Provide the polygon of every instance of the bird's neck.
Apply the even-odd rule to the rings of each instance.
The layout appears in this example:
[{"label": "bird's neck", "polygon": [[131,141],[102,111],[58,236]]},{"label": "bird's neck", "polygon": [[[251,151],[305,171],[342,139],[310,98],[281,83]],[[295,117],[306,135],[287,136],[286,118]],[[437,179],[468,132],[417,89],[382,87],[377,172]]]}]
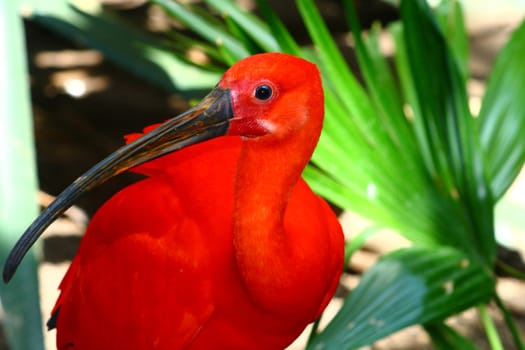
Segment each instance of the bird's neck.
[{"label": "bird's neck", "polygon": [[237,168],[235,191],[235,212],[233,234],[236,264],[251,297],[263,306],[270,305],[274,309],[286,310],[298,289],[305,286],[294,286],[294,256],[300,247],[296,237],[284,228],[284,218],[289,199],[313,150],[293,143],[286,144],[264,145],[257,142],[244,142]]},{"label": "bird's neck", "polygon": [[237,238],[248,240],[244,243],[257,242],[264,240],[277,241],[278,237],[283,234],[282,223],[288,200],[307,162],[301,156],[281,147],[268,147],[260,148],[255,145],[248,143],[243,145],[237,170],[235,187],[236,227]]}]

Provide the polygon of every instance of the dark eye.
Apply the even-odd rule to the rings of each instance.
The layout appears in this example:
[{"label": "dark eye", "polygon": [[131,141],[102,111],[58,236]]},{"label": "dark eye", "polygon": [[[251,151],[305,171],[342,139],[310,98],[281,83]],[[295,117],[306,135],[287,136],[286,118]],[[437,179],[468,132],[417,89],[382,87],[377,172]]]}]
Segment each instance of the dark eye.
[{"label": "dark eye", "polygon": [[260,100],[268,100],[272,95],[272,90],[270,86],[266,85],[259,85],[255,90],[255,98],[259,99]]}]

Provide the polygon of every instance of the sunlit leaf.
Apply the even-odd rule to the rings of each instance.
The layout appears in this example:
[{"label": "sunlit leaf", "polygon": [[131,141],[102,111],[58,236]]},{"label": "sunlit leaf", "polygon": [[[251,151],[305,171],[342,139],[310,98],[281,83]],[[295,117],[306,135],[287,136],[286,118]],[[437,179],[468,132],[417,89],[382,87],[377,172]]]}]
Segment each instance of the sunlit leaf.
[{"label": "sunlit leaf", "polygon": [[355,115],[362,115],[366,116],[371,114],[370,106],[368,103],[368,97],[363,90],[352,73],[334,41],[312,0],[298,0],[297,5],[307,28],[314,43],[318,48],[318,52],[320,59],[320,64],[329,85],[336,91],[340,98],[339,101],[349,111]]},{"label": "sunlit leaf", "polygon": [[509,187],[517,176],[525,161],[525,66],[522,61],[525,56],[525,20],[515,31],[499,55],[489,79],[486,92],[484,96],[479,118],[481,133],[481,139],[491,181],[491,188],[495,198],[500,198]]},{"label": "sunlit leaf", "polygon": [[[419,142],[429,144],[435,171],[433,175],[436,185],[442,187],[461,208],[457,215],[463,215],[464,233],[476,247],[474,254],[489,264],[494,264],[495,252],[493,201],[486,174],[477,125],[470,114],[467,98],[466,84],[455,59],[452,55],[432,12],[424,0],[416,0],[401,2],[401,9],[408,61],[415,88],[420,115],[414,117],[416,124],[420,123],[425,134],[417,134],[425,137]],[[441,74],[428,74],[437,71]]]},{"label": "sunlit leaf", "polygon": [[399,161],[406,161],[417,156],[414,139],[408,121],[403,112],[403,102],[397,85],[386,58],[380,51],[379,46],[379,37],[381,29],[378,25],[374,25],[368,33],[368,40],[365,42],[362,37],[359,21],[350,0],[346,0],[345,3],[353,36],[355,40],[356,52],[360,69],[364,77],[367,89],[373,103],[377,112],[377,117],[380,121],[388,134],[388,137],[392,144],[389,148],[394,149],[402,149],[404,152],[396,152],[399,157]]}]

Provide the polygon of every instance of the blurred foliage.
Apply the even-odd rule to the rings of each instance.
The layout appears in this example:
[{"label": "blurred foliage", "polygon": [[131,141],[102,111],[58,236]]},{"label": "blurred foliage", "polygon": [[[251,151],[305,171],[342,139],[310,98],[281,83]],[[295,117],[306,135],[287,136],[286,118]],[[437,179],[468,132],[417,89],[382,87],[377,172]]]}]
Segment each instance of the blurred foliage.
[{"label": "blurred foliage", "polygon": [[[38,213],[38,207],[35,201],[37,188],[32,127],[32,119],[27,74],[25,45],[22,20],[19,15],[17,1],[1,1],[0,6],[0,77],[0,149],[0,260],[4,261],[9,251],[25,228]],[[0,295],[2,303],[2,322],[4,332],[13,350],[43,349],[43,340],[41,316],[39,308],[39,295],[37,273],[37,263],[32,251],[22,264],[17,275],[9,286],[0,285]]]},{"label": "blurred foliage", "polygon": [[[312,0],[297,0],[296,5],[312,41],[312,46],[300,46],[264,0],[257,0],[259,17],[242,9],[230,0],[205,0],[203,4],[181,4],[172,0],[151,0],[186,30],[171,30],[158,37],[122,21],[117,12],[82,2],[24,0],[33,9],[30,18],[63,35],[100,50],[115,63],[166,89],[194,96],[211,87],[225,68],[247,55],[267,51],[280,51],[302,56],[318,64],[324,78],[326,119],[323,132],[310,166],[303,173],[315,191],[340,207],[360,214],[374,223],[374,227],[366,231],[353,243],[348,244],[347,258],[374,232],[383,227],[393,228],[412,242],[413,246],[385,255],[362,278],[357,288],[346,298],[343,308],[325,329],[311,337],[308,349],[354,349],[374,342],[408,325],[423,324],[437,349],[475,349],[472,342],[443,323],[446,318],[468,308],[479,305],[483,316],[487,301],[496,300],[514,337],[516,348],[524,349],[523,343],[507,310],[494,291],[496,254],[494,231],[494,207],[516,177],[525,160],[525,71],[522,61],[525,53],[525,23],[519,26],[501,52],[490,77],[479,116],[474,117],[469,109],[466,88],[469,52],[462,10],[458,1],[445,0],[432,9],[424,0],[401,0],[399,7],[401,18],[384,29],[375,24],[364,36],[351,0],[344,1],[362,81],[352,72]],[[396,45],[392,63],[385,57],[379,47],[380,35],[386,32]],[[491,317],[481,317],[493,348],[498,349],[498,335],[494,334]],[[192,63],[187,54],[192,49],[207,55],[208,60]]]}]

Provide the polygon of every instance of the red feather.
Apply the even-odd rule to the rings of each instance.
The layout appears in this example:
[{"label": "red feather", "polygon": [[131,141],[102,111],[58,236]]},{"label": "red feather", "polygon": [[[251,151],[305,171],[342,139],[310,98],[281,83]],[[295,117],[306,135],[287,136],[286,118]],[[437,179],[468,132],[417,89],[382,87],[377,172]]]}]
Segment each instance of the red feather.
[{"label": "red feather", "polygon": [[[322,123],[322,91],[317,70],[310,63],[287,55],[269,54],[252,57],[239,63],[226,74],[219,85],[232,90],[232,102],[236,118],[251,118],[251,122],[233,121],[229,135],[180,150],[148,162],[133,169],[149,177],[123,189],[102,206],[92,220],[77,254],[60,287],[61,295],[57,302],[57,344],[59,349],[262,349],[282,349],[292,342],[325,308],[336,288],[342,268],[343,252],[343,237],[338,221],[324,201],[314,194],[299,176],[315,145]],[[278,97],[262,111],[249,99],[252,94],[252,83],[258,83],[261,76],[278,90]],[[275,126],[279,130],[264,136],[242,136],[254,122],[260,127]],[[142,135],[133,133],[127,137],[128,143]],[[144,129],[146,133],[157,126]]]}]

